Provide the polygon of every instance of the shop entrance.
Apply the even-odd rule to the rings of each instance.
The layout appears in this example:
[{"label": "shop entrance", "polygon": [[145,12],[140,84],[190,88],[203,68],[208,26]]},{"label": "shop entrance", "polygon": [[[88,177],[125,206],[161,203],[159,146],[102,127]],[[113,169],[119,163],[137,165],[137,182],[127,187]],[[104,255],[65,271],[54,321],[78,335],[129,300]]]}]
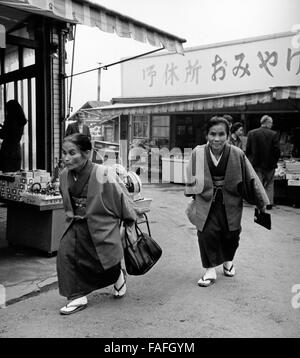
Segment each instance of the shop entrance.
[{"label": "shop entrance", "polygon": [[188,116],[184,115],[177,115],[175,122],[175,147],[179,147],[184,153],[184,148],[188,148],[192,149],[196,146],[206,143],[206,135],[205,130],[206,132],[205,126],[206,122],[205,115],[196,114]]},{"label": "shop entrance", "polygon": [[195,137],[195,134],[193,126],[193,117],[191,116],[177,116],[175,124],[175,147],[177,147],[181,149],[182,153],[184,152],[184,148],[193,148],[195,140],[194,135]]}]

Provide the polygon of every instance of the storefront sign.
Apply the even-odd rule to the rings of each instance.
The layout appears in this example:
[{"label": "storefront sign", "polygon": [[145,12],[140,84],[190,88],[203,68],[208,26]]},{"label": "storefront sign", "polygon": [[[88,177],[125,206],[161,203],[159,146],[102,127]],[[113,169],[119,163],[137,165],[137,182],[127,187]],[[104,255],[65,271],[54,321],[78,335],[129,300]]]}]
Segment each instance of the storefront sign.
[{"label": "storefront sign", "polygon": [[269,87],[299,85],[300,77],[300,49],[293,46],[293,39],[294,33],[286,33],[242,41],[238,41],[211,46],[204,46],[185,50],[185,56],[173,54],[163,54],[146,57],[123,63],[122,68],[122,97],[164,96],[204,94],[212,94],[266,89]]}]

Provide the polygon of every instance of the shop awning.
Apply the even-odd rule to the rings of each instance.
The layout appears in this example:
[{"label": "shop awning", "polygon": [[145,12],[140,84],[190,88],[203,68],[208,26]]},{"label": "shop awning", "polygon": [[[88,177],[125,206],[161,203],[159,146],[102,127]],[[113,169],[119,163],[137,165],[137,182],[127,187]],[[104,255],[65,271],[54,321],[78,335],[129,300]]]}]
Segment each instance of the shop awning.
[{"label": "shop awning", "polygon": [[289,86],[287,87],[273,87],[272,90],[273,94],[273,98],[277,100],[292,99],[300,99],[300,86]]},{"label": "shop awning", "polygon": [[165,102],[161,103],[146,103],[116,104],[94,109],[101,110],[102,115],[108,115],[151,114],[185,112],[208,111],[219,111],[232,108],[240,108],[244,106],[271,103],[275,100],[294,99],[300,99],[300,87],[296,86],[289,87],[276,87],[265,90],[261,90],[239,93],[197,98],[185,100]]},{"label": "shop awning", "polygon": [[183,48],[182,43],[186,42],[186,40],[178,37],[132,18],[87,0],[0,0],[0,5],[4,5],[28,12],[49,17],[53,17],[68,22],[76,24],[76,23],[98,28],[102,31],[110,33],[116,33],[119,37],[131,38],[141,42],[148,43],[153,46],[159,47],[163,46],[167,50],[171,52],[183,53]]}]

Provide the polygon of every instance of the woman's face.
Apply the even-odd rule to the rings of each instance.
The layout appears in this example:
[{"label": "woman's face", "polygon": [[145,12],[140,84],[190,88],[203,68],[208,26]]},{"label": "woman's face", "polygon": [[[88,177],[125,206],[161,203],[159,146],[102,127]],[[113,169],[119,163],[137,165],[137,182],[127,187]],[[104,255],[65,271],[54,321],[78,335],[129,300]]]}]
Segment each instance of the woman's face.
[{"label": "woman's face", "polygon": [[65,166],[70,170],[79,170],[83,167],[86,162],[88,158],[89,154],[90,151],[84,152],[80,151],[80,150],[74,143],[70,142],[64,142],[62,146],[62,159],[63,161]]},{"label": "woman's face", "polygon": [[236,131],[235,133],[238,137],[243,136],[243,135],[244,134],[243,127],[239,127]]},{"label": "woman's face", "polygon": [[81,124],[84,122],[85,117],[84,113],[80,112],[78,113],[77,114],[77,121],[80,125]]},{"label": "woman's face", "polygon": [[220,124],[215,125],[210,128],[207,137],[209,145],[214,152],[219,153],[223,150],[224,147],[228,137],[226,132],[226,128],[224,124],[220,123]]}]

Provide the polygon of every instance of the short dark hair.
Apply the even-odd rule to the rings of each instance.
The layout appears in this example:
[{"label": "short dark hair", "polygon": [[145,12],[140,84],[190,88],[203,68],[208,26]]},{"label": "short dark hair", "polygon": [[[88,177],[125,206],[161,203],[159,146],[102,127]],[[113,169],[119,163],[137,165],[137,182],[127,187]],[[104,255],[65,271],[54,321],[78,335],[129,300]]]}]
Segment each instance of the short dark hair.
[{"label": "short dark hair", "polygon": [[229,124],[227,120],[223,117],[218,116],[214,116],[208,121],[206,129],[207,129],[207,135],[211,127],[220,124],[224,124],[227,135],[229,135]]},{"label": "short dark hair", "polygon": [[231,128],[231,132],[234,133],[241,127],[243,127],[243,123],[239,122],[235,122],[232,126]]},{"label": "short dark hair", "polygon": [[92,149],[92,145],[90,140],[88,136],[81,133],[75,133],[73,134],[68,136],[64,138],[63,142],[70,142],[74,144],[83,152],[87,151]]}]

